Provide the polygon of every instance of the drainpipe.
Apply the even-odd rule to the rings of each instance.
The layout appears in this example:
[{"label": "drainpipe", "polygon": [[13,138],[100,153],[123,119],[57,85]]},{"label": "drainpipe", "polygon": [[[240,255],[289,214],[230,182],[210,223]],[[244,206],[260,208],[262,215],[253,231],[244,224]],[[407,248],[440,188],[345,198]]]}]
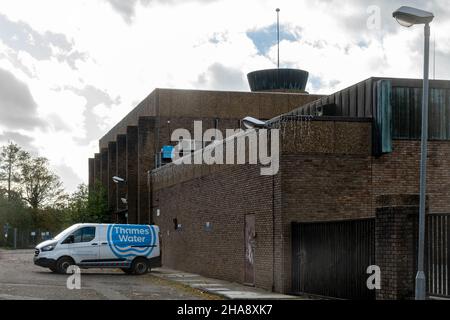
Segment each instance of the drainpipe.
[{"label": "drainpipe", "polygon": [[153,195],[152,184],[151,171],[148,171],[147,174],[147,183],[149,195],[148,194],[149,208],[149,224],[152,225],[154,224],[153,211]]},{"label": "drainpipe", "polygon": [[[272,292],[276,291],[275,290],[275,178],[276,174],[272,174],[272,262],[273,268],[272,273]],[[272,131],[271,130],[269,131],[270,135],[270,143],[272,143],[272,134],[271,136]]]},{"label": "drainpipe", "polygon": [[272,175],[272,248],[272,254],[273,266],[272,285],[272,292],[276,291],[275,290],[275,175]]}]

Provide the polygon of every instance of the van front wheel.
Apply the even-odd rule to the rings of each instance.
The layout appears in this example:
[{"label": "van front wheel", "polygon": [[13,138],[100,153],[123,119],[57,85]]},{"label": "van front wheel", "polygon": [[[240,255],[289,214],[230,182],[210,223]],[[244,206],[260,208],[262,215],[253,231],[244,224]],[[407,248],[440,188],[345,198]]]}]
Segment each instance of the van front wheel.
[{"label": "van front wheel", "polygon": [[135,275],[142,275],[148,272],[149,266],[148,260],[144,258],[137,258],[133,261],[131,269]]},{"label": "van front wheel", "polygon": [[74,265],[74,261],[69,257],[62,257],[56,261],[56,272],[60,274],[66,274],[69,266]]}]

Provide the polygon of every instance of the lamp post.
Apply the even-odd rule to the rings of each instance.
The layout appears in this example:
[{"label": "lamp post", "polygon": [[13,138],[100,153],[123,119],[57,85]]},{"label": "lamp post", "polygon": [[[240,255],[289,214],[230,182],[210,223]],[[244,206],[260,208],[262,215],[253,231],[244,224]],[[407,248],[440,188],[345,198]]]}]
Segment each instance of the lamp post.
[{"label": "lamp post", "polygon": [[429,85],[429,53],[430,31],[430,23],[434,17],[433,13],[406,6],[404,6],[393,12],[393,17],[397,20],[400,25],[407,27],[417,24],[425,24],[424,59],[424,73],[423,86],[422,109],[421,159],[420,170],[420,195],[419,218],[419,234],[418,257],[418,269],[415,281],[415,300],[424,300],[426,295],[426,282],[424,270],[425,221],[426,195],[426,180],[427,158],[428,124],[428,107]]}]

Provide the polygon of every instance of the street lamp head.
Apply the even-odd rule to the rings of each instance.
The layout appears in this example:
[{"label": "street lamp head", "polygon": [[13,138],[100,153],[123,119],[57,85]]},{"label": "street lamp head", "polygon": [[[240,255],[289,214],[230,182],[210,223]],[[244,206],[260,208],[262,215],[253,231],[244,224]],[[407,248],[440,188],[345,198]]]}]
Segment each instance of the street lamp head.
[{"label": "street lamp head", "polygon": [[278,8],[277,7],[276,12],[280,12],[280,9]]},{"label": "street lamp head", "polygon": [[242,121],[244,126],[248,129],[261,129],[268,128],[268,127],[267,123],[258,119],[251,117],[245,117]]},{"label": "street lamp head", "polygon": [[115,183],[124,183],[125,181],[126,180],[117,176],[113,176],[115,177],[112,177],[112,179],[114,182]]},{"label": "street lamp head", "polygon": [[417,24],[428,24],[432,21],[434,17],[433,13],[425,11],[411,7],[406,6],[402,6],[394,12],[393,11],[393,16],[401,26],[410,27]]}]

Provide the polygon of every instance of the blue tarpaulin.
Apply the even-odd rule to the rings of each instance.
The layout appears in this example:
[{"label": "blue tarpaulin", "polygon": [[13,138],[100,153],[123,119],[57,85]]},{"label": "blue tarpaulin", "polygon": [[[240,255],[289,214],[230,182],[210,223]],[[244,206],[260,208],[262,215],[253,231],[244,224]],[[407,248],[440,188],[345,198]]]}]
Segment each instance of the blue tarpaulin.
[{"label": "blue tarpaulin", "polygon": [[173,146],[163,146],[162,151],[161,149],[162,155],[162,159],[171,159],[173,158],[173,154],[174,148]]}]

